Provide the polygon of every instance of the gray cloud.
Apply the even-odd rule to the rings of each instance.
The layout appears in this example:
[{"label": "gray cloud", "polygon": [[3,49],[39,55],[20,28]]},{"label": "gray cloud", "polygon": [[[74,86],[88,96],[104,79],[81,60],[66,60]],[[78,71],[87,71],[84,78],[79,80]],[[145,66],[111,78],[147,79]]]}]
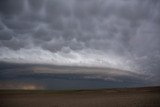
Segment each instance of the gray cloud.
[{"label": "gray cloud", "polygon": [[134,71],[140,73],[145,73],[156,79],[154,81],[159,81],[160,59],[160,12],[159,14],[160,6],[160,2],[157,0],[127,0],[114,1],[112,0],[66,0],[20,0],[16,0],[16,2],[12,0],[1,0],[0,3],[0,59],[1,61],[25,63],[37,63],[65,65],[99,66],[116,68]]},{"label": "gray cloud", "polygon": [[4,30],[0,32],[0,40],[11,40],[12,38],[12,33],[8,31]]},{"label": "gray cloud", "polygon": [[[149,84],[150,86],[150,80],[149,80],[143,75],[137,75],[136,73],[132,73],[132,72],[115,69],[107,68],[102,68],[92,67],[94,68],[86,67],[82,67],[62,66],[33,64],[22,64],[8,63],[0,62],[0,89],[7,89],[5,88],[14,89],[57,89],[55,90],[62,89],[81,89],[81,88],[85,89],[111,87],[116,87],[145,86]],[[96,72],[98,71],[99,73]]]}]

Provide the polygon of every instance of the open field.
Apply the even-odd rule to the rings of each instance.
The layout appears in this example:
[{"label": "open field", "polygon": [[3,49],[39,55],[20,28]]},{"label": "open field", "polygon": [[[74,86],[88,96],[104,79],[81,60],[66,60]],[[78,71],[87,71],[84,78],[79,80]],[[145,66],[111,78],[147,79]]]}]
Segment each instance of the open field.
[{"label": "open field", "polygon": [[133,88],[113,89],[91,90],[85,90],[65,91],[49,91],[35,90],[31,91],[23,90],[1,90],[0,93],[0,107],[160,107],[160,87],[147,87],[145,88]]}]

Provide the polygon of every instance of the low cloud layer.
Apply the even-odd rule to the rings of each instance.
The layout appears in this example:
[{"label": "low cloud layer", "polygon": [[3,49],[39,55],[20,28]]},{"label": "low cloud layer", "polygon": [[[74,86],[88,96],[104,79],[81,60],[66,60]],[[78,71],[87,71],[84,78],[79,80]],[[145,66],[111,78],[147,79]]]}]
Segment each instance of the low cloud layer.
[{"label": "low cloud layer", "polygon": [[90,89],[103,88],[124,87],[134,87],[141,86],[156,85],[152,83],[155,81],[150,80],[147,75],[143,74],[138,74],[133,72],[116,69],[108,68],[87,67],[83,67],[63,66],[48,65],[30,64],[24,64],[0,63],[0,89],[53,89],[57,90],[62,89],[62,90],[67,89]]},{"label": "low cloud layer", "polygon": [[40,64],[67,65],[71,66],[108,67],[131,71],[137,73],[150,75],[154,80],[159,82],[160,70],[159,63],[160,65],[160,12],[159,14],[160,4],[159,0],[120,0],[116,1],[110,0],[15,0],[17,1],[9,0],[1,0],[0,3],[0,61],[5,62],[17,63]]}]

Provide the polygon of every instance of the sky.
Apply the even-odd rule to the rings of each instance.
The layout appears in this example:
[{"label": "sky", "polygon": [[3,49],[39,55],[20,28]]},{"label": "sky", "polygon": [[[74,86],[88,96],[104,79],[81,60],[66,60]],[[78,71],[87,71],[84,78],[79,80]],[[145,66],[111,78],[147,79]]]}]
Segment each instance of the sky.
[{"label": "sky", "polygon": [[160,34],[160,0],[0,0],[0,89],[58,89],[90,89],[116,87],[128,87],[145,86],[160,85]]}]

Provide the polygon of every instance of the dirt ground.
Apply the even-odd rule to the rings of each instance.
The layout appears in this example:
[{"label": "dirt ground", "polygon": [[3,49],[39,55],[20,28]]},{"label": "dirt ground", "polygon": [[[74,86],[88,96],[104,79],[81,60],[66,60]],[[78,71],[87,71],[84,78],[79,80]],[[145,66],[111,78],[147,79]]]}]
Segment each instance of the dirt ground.
[{"label": "dirt ground", "polygon": [[32,91],[12,90],[1,90],[0,93],[0,107],[160,107],[160,87],[150,87],[146,88],[140,88],[120,89],[116,89],[96,90],[89,90],[69,91]]}]

